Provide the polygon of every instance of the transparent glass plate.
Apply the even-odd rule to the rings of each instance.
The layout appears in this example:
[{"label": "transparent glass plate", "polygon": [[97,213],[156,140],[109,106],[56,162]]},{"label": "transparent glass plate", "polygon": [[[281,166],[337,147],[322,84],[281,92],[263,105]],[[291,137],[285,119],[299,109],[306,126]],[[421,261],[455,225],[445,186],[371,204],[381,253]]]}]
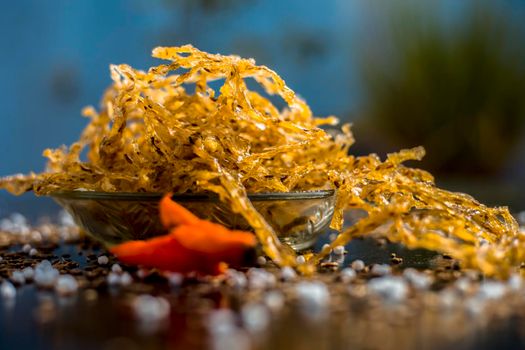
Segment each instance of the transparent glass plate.
[{"label": "transparent glass plate", "polygon": [[[145,239],[166,233],[159,220],[158,207],[162,194],[152,193],[115,193],[84,191],[72,191],[68,192],[59,192],[49,195],[72,215],[78,225],[94,238],[108,244],[117,244],[128,240]],[[333,215],[335,198],[333,189],[316,191],[272,193],[256,193],[248,196],[255,207],[275,230],[282,241],[299,250],[311,247],[319,236],[328,226]],[[233,213],[227,205],[221,202],[217,196],[200,194],[173,195],[174,200],[193,212],[198,217],[222,224],[233,229],[251,230],[241,215]]]}]

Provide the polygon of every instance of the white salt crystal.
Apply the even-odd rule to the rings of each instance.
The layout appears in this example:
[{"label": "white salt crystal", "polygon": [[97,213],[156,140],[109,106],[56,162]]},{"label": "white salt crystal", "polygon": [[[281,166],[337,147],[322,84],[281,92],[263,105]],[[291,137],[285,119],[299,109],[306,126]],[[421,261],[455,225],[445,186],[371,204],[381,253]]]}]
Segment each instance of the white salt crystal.
[{"label": "white salt crystal", "polygon": [[107,256],[103,255],[98,257],[97,261],[99,265],[107,265],[109,262],[109,258]]},{"label": "white salt crystal", "polygon": [[371,269],[371,274],[375,276],[382,276],[387,275],[391,273],[391,268],[389,265],[385,264],[374,264]]},{"label": "white salt crystal", "polygon": [[403,271],[403,275],[406,280],[416,289],[421,290],[425,290],[429,288],[432,283],[432,278],[428,275],[424,273],[422,273],[417,270],[413,268],[408,268]]},{"label": "white salt crystal", "polygon": [[507,288],[505,284],[501,282],[493,281],[484,281],[480,284],[478,292],[478,296],[485,299],[499,299],[503,297],[507,292]]},{"label": "white salt crystal", "polygon": [[132,307],[135,315],[139,320],[147,322],[156,321],[160,320],[165,319],[169,316],[170,312],[170,306],[167,300],[161,297],[155,297],[151,295],[140,295],[135,298],[132,303]]},{"label": "white salt crystal", "polygon": [[122,286],[126,286],[130,285],[133,281],[133,279],[131,275],[127,272],[125,272],[120,275],[120,285]]},{"label": "white salt crystal", "polygon": [[298,255],[296,258],[297,265],[298,264],[300,265],[305,263],[306,261],[305,257],[302,255]]},{"label": "white salt crystal", "polygon": [[399,302],[405,299],[408,293],[408,288],[406,282],[402,278],[394,276],[386,276],[384,277],[376,278],[369,281],[368,286],[369,290],[385,299],[385,300],[395,302]]},{"label": "white salt crystal", "polygon": [[345,251],[345,247],[341,245],[337,246],[333,249],[333,254],[338,255],[344,255]]},{"label": "white salt crystal", "polygon": [[270,291],[268,292],[264,295],[263,300],[266,306],[273,312],[278,312],[284,307],[285,301],[284,295],[281,292],[273,290],[275,291]]},{"label": "white salt crystal", "polygon": [[264,269],[260,268],[250,268],[247,273],[248,280],[248,284],[251,289],[264,289],[272,287],[276,284],[276,279],[274,275]]},{"label": "white salt crystal", "polygon": [[365,266],[364,262],[361,260],[356,260],[351,263],[352,270],[353,269],[357,272],[364,270]]},{"label": "white salt crystal", "polygon": [[110,286],[115,286],[120,285],[120,275],[114,272],[111,272],[107,275],[106,280],[107,284]]},{"label": "white salt crystal", "polygon": [[32,281],[34,276],[35,276],[35,269],[34,271],[32,267],[27,267],[23,269],[22,272],[24,274],[24,278],[28,281]]},{"label": "white salt crystal", "polygon": [[249,332],[254,333],[260,333],[267,329],[270,322],[270,314],[268,309],[264,305],[257,303],[248,303],[241,308],[241,316],[242,322],[244,326]]},{"label": "white salt crystal", "polygon": [[59,275],[59,271],[52,267],[51,263],[47,260],[43,260],[43,261],[36,265],[34,271],[34,280],[38,287],[45,288],[52,288]]},{"label": "white salt crystal", "polygon": [[319,281],[305,281],[298,283],[295,287],[295,293],[299,302],[301,312],[306,316],[316,319],[324,316],[327,312],[327,308],[330,296],[327,288],[325,284]]},{"label": "white salt crystal", "polygon": [[166,275],[169,285],[172,287],[177,287],[181,286],[184,281],[184,277],[181,273],[171,272]]},{"label": "white salt crystal", "polygon": [[286,266],[281,269],[281,279],[284,281],[290,281],[294,280],[297,276],[297,275],[295,271],[292,267]]},{"label": "white salt crystal", "polygon": [[122,267],[118,264],[113,264],[111,268],[111,271],[115,273],[122,273]]},{"label": "white salt crystal", "polygon": [[260,266],[265,266],[267,263],[267,261],[265,257],[263,256],[259,256],[257,259],[257,264]]},{"label": "white salt crystal", "polygon": [[345,268],[341,270],[340,274],[340,278],[343,283],[348,283],[355,279],[356,275],[356,271],[351,268]]},{"label": "white salt crystal", "polygon": [[10,279],[14,284],[21,285],[25,284],[26,280],[24,275],[22,271],[17,270],[13,270],[11,274]]},{"label": "white salt crystal", "polygon": [[13,285],[13,284],[7,281],[4,281],[0,286],[0,296],[5,299],[12,299],[16,297],[16,293],[17,293],[16,289]]},{"label": "white salt crystal", "polygon": [[78,289],[78,283],[75,278],[71,275],[62,275],[58,277],[58,278],[55,285],[55,290],[58,294],[62,296],[66,296],[71,295],[76,293]]}]

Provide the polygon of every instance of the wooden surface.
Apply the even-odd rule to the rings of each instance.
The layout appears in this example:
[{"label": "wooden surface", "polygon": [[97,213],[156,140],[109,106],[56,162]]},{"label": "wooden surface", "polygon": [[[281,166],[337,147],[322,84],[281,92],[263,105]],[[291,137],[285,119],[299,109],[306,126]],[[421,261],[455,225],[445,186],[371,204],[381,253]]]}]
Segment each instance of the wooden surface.
[{"label": "wooden surface", "polygon": [[[34,266],[43,259],[48,259],[64,274],[74,274],[79,282],[79,290],[71,296],[60,296],[52,289],[41,289],[30,283],[17,287],[16,299],[0,298],[0,349],[282,349],[525,349],[525,285],[508,292],[502,297],[486,299],[481,306],[475,303],[485,280],[470,271],[462,271],[456,261],[427,251],[408,251],[399,246],[368,240],[356,240],[346,247],[347,252],[342,260],[332,259],[314,278],[294,277],[283,281],[282,271],[271,264],[264,265],[260,271],[276,276],[272,283],[262,286],[254,282],[248,270],[241,272],[248,284],[242,287],[230,277],[201,279],[187,278],[178,286],[171,286],[166,278],[158,272],[141,272],[137,268],[122,266],[134,278],[131,285],[114,287],[108,285],[108,275],[115,260],[111,255],[109,264],[100,267],[97,257],[108,254],[99,246],[87,239],[71,243],[33,245],[40,253],[30,258],[20,243],[0,248],[2,279],[7,280],[12,271],[27,266]],[[403,279],[403,270],[412,267],[423,270],[433,278],[433,284],[426,289],[418,290],[406,282],[408,292],[402,299],[394,300],[373,293],[370,282],[383,278],[373,274],[370,267],[378,262],[392,265],[392,273],[385,276]],[[133,306],[138,295],[160,296],[169,303],[170,314],[167,318],[156,321],[139,319]],[[330,295],[328,299],[300,296],[299,289],[303,282],[320,283]],[[340,269],[361,258],[368,267],[351,281],[341,281]],[[272,309],[268,297],[274,292],[283,296],[283,304]],[[218,309],[232,317],[223,322],[216,322]],[[249,305],[263,306],[262,315]],[[327,241],[326,237],[316,245],[317,250]],[[467,285],[459,283],[468,279]]]}]

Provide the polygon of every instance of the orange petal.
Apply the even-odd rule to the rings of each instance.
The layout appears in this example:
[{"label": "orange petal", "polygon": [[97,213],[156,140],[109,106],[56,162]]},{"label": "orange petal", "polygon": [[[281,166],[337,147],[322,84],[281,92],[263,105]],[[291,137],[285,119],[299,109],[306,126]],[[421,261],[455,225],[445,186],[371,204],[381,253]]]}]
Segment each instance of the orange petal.
[{"label": "orange petal", "polygon": [[222,258],[227,259],[227,254],[235,250],[244,251],[246,248],[253,247],[257,244],[256,238],[253,233],[242,231],[233,231],[228,229],[221,225],[205,221],[202,221],[195,225],[181,225],[172,230],[171,233],[186,249],[196,252],[217,256],[218,259]]},{"label": "orange petal", "polygon": [[129,241],[113,247],[109,250],[121,261],[127,264],[134,265],[139,265],[147,267],[184,273],[190,272],[198,265],[196,261],[199,258],[194,254],[183,247],[170,235],[157,237],[144,241]]},{"label": "orange petal", "polygon": [[232,231],[221,225],[200,219],[171,199],[171,194],[166,194],[160,202],[160,217],[164,226],[172,229],[168,235],[157,237],[144,241],[130,241],[116,246],[110,249],[122,262],[130,264],[184,273],[195,272],[202,274],[216,275],[224,273],[228,264],[235,266],[241,266],[244,257],[249,249],[253,249],[257,242],[255,237],[252,233],[243,231]]},{"label": "orange petal", "polygon": [[169,229],[175,226],[185,224],[194,224],[201,220],[185,208],[172,200],[172,193],[167,193],[161,200],[159,205],[159,209],[161,222],[166,229]]}]

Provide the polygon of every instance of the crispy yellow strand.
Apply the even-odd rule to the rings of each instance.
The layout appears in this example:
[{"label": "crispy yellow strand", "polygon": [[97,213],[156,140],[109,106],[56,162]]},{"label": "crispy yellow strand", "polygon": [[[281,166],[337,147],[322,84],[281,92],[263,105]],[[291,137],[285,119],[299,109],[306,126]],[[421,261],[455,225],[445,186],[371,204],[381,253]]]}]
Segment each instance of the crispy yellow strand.
[{"label": "crispy yellow strand", "polygon": [[[294,251],[279,241],[273,229],[254,208],[247,197],[248,192],[280,192],[337,189],[337,200],[332,227],[342,231],[331,246],[345,244],[354,237],[379,235],[412,248],[426,248],[448,253],[461,260],[465,267],[476,268],[488,275],[505,277],[525,260],[525,238],[506,208],[488,208],[467,195],[445,191],[435,186],[431,175],[424,171],[403,166],[405,160],[420,160],[425,153],[421,147],[390,154],[384,162],[376,156],[355,157],[347,153],[354,140],[349,125],[344,125],[336,136],[321,129],[320,125],[337,123],[337,118],[315,119],[306,103],[296,95],[275,72],[264,66],[257,66],[254,60],[203,52],[189,45],[179,47],[158,47],[153,50],[153,56],[169,62],[144,72],[123,64],[110,66],[113,84],[104,94],[99,112],[90,106],[82,112],[90,120],[77,142],[70,146],[43,152],[49,161],[45,173],[0,179],[0,186],[16,194],[31,190],[40,195],[59,191],[80,189],[113,192],[169,192],[182,193],[215,192],[252,226],[266,254],[280,265],[295,265]],[[368,215],[349,228],[342,230],[345,210],[365,210]],[[308,260],[301,268],[305,272],[313,271],[317,263],[329,252],[328,248]],[[282,98],[287,107],[279,110],[269,99],[270,94]],[[258,83],[262,89],[255,91],[248,89],[246,81],[251,79]],[[87,159],[81,159],[86,149]]]}]

